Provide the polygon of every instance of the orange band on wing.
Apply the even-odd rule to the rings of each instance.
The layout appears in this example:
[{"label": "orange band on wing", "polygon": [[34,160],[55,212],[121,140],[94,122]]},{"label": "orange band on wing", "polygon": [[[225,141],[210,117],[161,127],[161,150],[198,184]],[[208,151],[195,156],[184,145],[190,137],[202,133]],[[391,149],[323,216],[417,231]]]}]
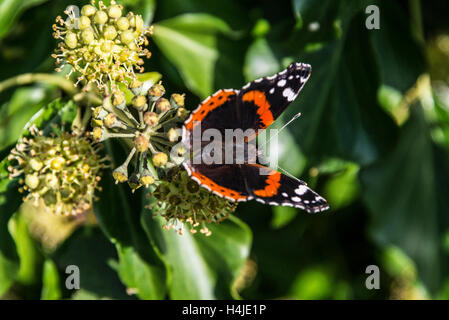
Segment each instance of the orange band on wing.
[{"label": "orange band on wing", "polygon": [[[254,191],[254,194],[260,197],[272,197],[276,195],[280,186],[281,173],[273,170],[268,169],[272,172],[267,176],[265,183],[267,183],[266,184],[265,188],[257,190]],[[267,169],[269,168],[263,167]]]},{"label": "orange band on wing", "polygon": [[190,121],[185,124],[185,128],[190,131],[193,130],[194,124],[195,122],[199,122],[203,120],[207,115],[209,113],[213,110],[222,105],[227,101],[229,97],[235,95],[235,91],[221,91],[211,96],[202,103],[197,110],[193,112]]},{"label": "orange band on wing", "polygon": [[192,171],[190,175],[198,179],[201,183],[202,184],[208,187],[213,191],[217,192],[218,193],[224,197],[228,197],[234,199],[234,200],[247,199],[247,197],[236,191],[228,188],[223,187],[217,184],[210,179],[203,175],[197,172]]},{"label": "orange band on wing", "polygon": [[253,90],[248,92],[243,95],[243,101],[248,102],[253,102],[257,107],[257,113],[260,117],[264,128],[266,128],[272,124],[274,120],[272,112],[270,110],[271,105],[267,100],[264,92],[256,90]]}]

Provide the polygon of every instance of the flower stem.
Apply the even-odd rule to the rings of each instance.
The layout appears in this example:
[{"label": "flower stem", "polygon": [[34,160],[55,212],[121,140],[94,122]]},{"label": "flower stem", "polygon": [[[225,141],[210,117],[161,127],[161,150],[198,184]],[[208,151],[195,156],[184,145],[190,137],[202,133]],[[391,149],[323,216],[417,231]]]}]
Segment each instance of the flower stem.
[{"label": "flower stem", "polygon": [[71,96],[75,95],[78,91],[74,86],[71,81],[56,75],[52,74],[30,73],[19,75],[14,77],[0,82],[0,93],[12,87],[17,86],[25,85],[36,82],[42,82],[58,86],[61,89]]}]

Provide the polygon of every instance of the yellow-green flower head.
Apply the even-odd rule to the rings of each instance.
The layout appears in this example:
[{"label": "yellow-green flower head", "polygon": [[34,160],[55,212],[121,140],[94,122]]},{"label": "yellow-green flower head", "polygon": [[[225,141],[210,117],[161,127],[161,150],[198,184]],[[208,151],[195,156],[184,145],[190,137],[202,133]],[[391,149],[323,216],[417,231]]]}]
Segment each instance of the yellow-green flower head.
[{"label": "yellow-green flower head", "polygon": [[[92,109],[93,117],[92,121],[93,129],[91,134],[93,139],[98,142],[113,138],[123,139],[128,142],[132,141],[132,148],[125,162],[117,167],[113,172],[113,177],[117,184],[127,182],[133,191],[143,186],[147,186],[159,183],[158,176],[163,176],[173,168],[179,166],[182,154],[178,155],[177,159],[171,159],[170,153],[179,140],[182,124],[188,115],[188,111],[182,107],[184,103],[184,95],[178,94],[171,95],[176,100],[176,104],[163,97],[165,89],[161,83],[154,84],[151,80],[144,82],[136,80],[128,85],[129,92],[134,96],[126,98],[124,92],[117,90],[112,94],[104,98],[103,105]],[[134,166],[133,170],[128,171],[130,166]]]},{"label": "yellow-green flower head", "polygon": [[19,182],[22,186],[18,189],[26,195],[23,200],[37,206],[42,206],[55,214],[68,215],[76,215],[84,213],[91,208],[94,198],[94,194],[98,186],[100,170],[104,167],[104,160],[98,154],[98,149],[93,146],[90,141],[83,137],[77,137],[67,133],[63,133],[57,136],[45,137],[33,127],[31,138],[23,138],[12,151],[9,157],[10,162],[16,164],[9,167],[10,179],[21,177]]},{"label": "yellow-green flower head", "polygon": [[68,77],[74,72],[79,74],[77,85],[81,82],[85,84],[94,83],[103,90],[108,82],[114,87],[115,82],[131,83],[136,79],[135,71],[144,72],[142,57],[150,58],[152,52],[142,47],[148,44],[147,36],[152,35],[152,27],[145,27],[142,17],[131,12],[126,15],[123,11],[123,7],[112,1],[110,6],[106,6],[102,1],[98,1],[98,7],[93,0],[91,5],[85,5],[81,10],[81,16],[77,17],[74,12],[69,10],[65,12],[69,17],[65,20],[59,16],[56,20],[57,24],[53,25],[54,37],[60,40],[58,48],[53,55],[58,65],[57,71],[61,70],[60,65],[67,63],[73,67]]},{"label": "yellow-green flower head", "polygon": [[211,233],[206,224],[214,223],[218,223],[227,218],[235,209],[237,204],[213,194],[201,187],[189,177],[186,171],[179,168],[170,171],[168,178],[158,185],[156,189],[150,196],[157,200],[148,207],[156,214],[158,214],[165,218],[167,222],[165,229],[173,229],[182,235],[184,226],[188,228],[192,234],[197,233],[199,228],[200,233],[210,237]]}]

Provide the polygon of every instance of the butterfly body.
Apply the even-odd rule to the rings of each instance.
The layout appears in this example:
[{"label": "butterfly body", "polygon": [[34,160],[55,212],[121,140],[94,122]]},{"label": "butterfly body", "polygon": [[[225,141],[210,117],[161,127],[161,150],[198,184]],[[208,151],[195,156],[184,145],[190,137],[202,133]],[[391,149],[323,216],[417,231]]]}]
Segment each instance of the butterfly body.
[{"label": "butterfly body", "polygon": [[300,208],[309,212],[319,212],[329,208],[326,200],[313,191],[303,182],[257,163],[257,158],[261,156],[261,151],[254,146],[255,139],[260,131],[266,129],[275,121],[297,96],[310,76],[312,66],[302,63],[292,63],[287,69],[272,76],[258,79],[247,84],[240,90],[227,89],[218,91],[203,101],[185,122],[183,128],[182,140],[189,150],[205,150],[205,152],[193,152],[191,157],[182,164],[192,179],[213,193],[232,201],[248,201],[253,199],[265,204],[288,206]]}]

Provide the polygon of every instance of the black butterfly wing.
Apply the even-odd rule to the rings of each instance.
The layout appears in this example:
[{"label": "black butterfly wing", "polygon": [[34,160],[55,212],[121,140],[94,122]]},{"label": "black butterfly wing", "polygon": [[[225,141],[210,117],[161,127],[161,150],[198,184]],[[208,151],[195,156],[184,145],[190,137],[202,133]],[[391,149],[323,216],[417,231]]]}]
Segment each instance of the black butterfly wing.
[{"label": "black butterfly wing", "polygon": [[311,66],[303,63],[293,63],[286,69],[270,77],[261,78],[251,82],[244,86],[238,93],[235,117],[241,128],[245,130],[250,128],[256,130],[261,129],[265,129],[271,125],[295,99],[309,78],[311,73]]},{"label": "black butterfly wing", "polygon": [[328,209],[329,207],[325,199],[307,186],[304,182],[287,176],[279,172],[258,164],[248,164],[240,166],[245,179],[245,183],[249,196],[262,203],[277,206],[287,206],[299,208],[305,210],[310,213],[320,212]]}]

